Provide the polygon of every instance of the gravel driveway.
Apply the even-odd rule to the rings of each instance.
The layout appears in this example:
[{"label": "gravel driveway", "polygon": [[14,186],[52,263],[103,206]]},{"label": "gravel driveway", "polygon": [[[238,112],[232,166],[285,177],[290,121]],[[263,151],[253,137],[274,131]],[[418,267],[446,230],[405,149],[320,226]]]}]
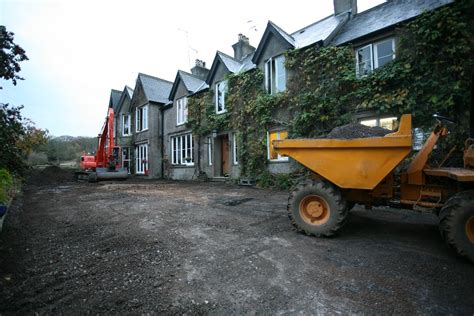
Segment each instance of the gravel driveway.
[{"label": "gravel driveway", "polygon": [[439,236],[436,217],[430,214],[421,214],[386,208],[379,208],[368,211],[356,207],[351,213],[346,226],[336,238],[320,239],[299,234],[292,229],[286,214],[287,192],[266,190],[216,183],[158,181],[131,179],[123,182],[75,183],[62,176],[59,181],[30,181],[23,194],[14,203],[0,238],[0,313],[81,314],[93,313],[240,314],[350,313],[391,314],[474,314],[474,266],[450,252]]}]

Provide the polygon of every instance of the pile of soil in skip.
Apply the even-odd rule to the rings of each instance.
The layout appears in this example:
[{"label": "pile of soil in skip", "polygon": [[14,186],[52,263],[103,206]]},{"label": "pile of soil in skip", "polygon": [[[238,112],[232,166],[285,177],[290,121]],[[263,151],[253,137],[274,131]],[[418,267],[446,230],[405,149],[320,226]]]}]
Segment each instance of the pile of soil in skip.
[{"label": "pile of soil in skip", "polygon": [[41,170],[36,170],[32,172],[28,179],[28,184],[39,185],[44,185],[65,182],[74,181],[74,173],[69,170],[62,169],[56,166],[49,166]]},{"label": "pile of soil in skip", "polygon": [[380,127],[374,126],[376,127],[371,127],[356,123],[351,123],[349,124],[345,125],[334,128],[331,132],[327,134],[326,138],[331,139],[348,139],[363,138],[378,137],[382,137],[394,131]]}]

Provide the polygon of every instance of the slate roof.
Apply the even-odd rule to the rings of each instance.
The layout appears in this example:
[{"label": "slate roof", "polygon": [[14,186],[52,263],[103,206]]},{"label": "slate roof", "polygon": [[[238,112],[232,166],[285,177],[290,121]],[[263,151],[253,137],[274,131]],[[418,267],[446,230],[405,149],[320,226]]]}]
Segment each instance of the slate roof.
[{"label": "slate roof", "polygon": [[113,89],[111,89],[111,92],[109,102],[109,107],[111,107],[116,111],[121,95],[122,91],[117,90]]},{"label": "slate roof", "polygon": [[332,15],[327,17],[301,29],[293,33],[289,34],[271,21],[268,21],[267,27],[257,48],[252,61],[257,64],[263,51],[266,46],[271,34],[285,43],[288,49],[301,48],[312,45],[319,42],[326,44],[332,39],[334,35],[349,18],[349,13],[344,13],[336,16]]},{"label": "slate roof", "polygon": [[171,90],[170,93],[169,98],[170,100],[174,99],[174,96],[180,81],[181,80],[190,94],[193,94],[205,89],[209,87],[208,86],[204,80],[202,80],[194,75],[184,71],[180,70],[178,70],[176,77]]},{"label": "slate roof", "polygon": [[426,11],[430,11],[455,1],[453,0],[396,0],[396,1],[391,0],[356,15],[344,25],[332,41],[332,45],[340,45],[371,34],[393,26],[397,24],[411,19],[421,14]]},{"label": "slate roof", "polygon": [[141,73],[139,73],[138,78],[141,83],[146,97],[148,101],[165,104],[169,102],[169,98],[168,100],[173,83],[162,79]]},{"label": "slate roof", "polygon": [[134,90],[130,87],[129,86],[125,86],[125,90],[126,90],[130,98],[132,98]]},{"label": "slate roof", "polygon": [[295,48],[302,48],[311,45],[320,41],[324,41],[326,45],[328,40],[331,40],[335,32],[338,31],[349,18],[349,14],[341,14],[336,16],[332,15],[327,17],[291,34],[291,35],[294,40],[295,44]]},{"label": "slate roof", "polygon": [[218,51],[217,52],[207,78],[206,81],[207,84],[211,83],[217,69],[219,63],[222,63],[226,67],[229,72],[234,73],[238,73],[246,71],[256,67],[252,60],[255,53],[251,53],[247,55],[240,61],[222,52]]},{"label": "slate roof", "polygon": [[116,116],[120,111],[121,111],[122,107],[126,97],[127,97],[130,99],[132,98],[134,90],[129,87],[126,84],[122,92],[121,93],[120,98],[118,102],[117,109],[114,110]]}]

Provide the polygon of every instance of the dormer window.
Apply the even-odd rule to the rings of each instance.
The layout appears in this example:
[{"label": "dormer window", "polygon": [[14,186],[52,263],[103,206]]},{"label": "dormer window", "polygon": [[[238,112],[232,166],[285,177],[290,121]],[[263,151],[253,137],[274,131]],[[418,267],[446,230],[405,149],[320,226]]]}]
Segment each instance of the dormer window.
[{"label": "dormer window", "polygon": [[218,114],[226,112],[225,102],[225,98],[227,93],[227,85],[228,87],[227,81],[222,81],[217,83],[216,83],[215,87],[216,103],[216,113]]},{"label": "dormer window", "polygon": [[356,72],[358,78],[362,77],[371,73],[376,69],[382,66],[395,59],[395,38],[390,38],[381,41],[369,44],[360,48],[356,49]]},{"label": "dormer window", "polygon": [[284,54],[279,56],[268,59],[265,63],[265,87],[266,91],[270,94],[275,94],[286,90],[286,71],[284,63],[285,63],[285,58]]},{"label": "dormer window", "polygon": [[188,111],[187,102],[187,97],[182,97],[184,98],[177,99],[176,104],[177,102],[177,125],[181,125],[187,122]]}]

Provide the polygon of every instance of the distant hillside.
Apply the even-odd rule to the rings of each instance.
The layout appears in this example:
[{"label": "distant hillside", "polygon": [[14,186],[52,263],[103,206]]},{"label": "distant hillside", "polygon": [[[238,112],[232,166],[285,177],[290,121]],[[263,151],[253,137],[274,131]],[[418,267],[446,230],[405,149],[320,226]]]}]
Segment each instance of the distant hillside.
[{"label": "distant hillside", "polygon": [[58,164],[62,162],[70,161],[79,159],[83,152],[90,153],[94,153],[97,147],[97,138],[93,137],[78,137],[63,135],[64,136],[50,137],[47,143],[31,154],[28,160],[31,165],[50,163]]}]

